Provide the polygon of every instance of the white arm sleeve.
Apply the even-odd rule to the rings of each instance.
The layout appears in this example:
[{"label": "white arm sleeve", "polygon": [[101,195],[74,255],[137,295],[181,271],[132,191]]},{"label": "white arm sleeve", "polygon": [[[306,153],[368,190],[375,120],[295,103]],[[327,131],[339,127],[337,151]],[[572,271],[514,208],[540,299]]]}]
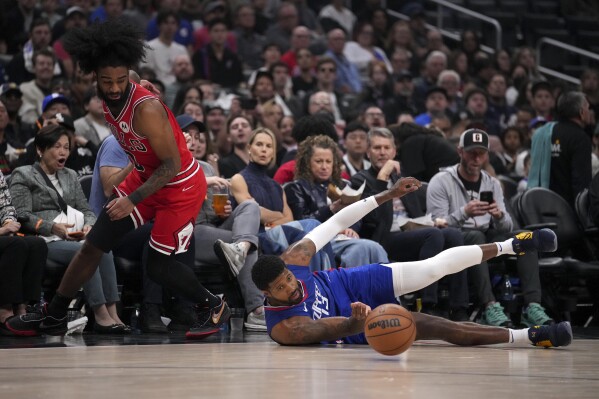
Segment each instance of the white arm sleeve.
[{"label": "white arm sleeve", "polygon": [[325,245],[334,238],[337,234],[355,223],[370,212],[378,207],[378,204],[374,196],[371,196],[346,207],[331,217],[325,222],[317,227],[306,235],[305,237],[311,240],[316,245],[316,251],[318,251]]}]

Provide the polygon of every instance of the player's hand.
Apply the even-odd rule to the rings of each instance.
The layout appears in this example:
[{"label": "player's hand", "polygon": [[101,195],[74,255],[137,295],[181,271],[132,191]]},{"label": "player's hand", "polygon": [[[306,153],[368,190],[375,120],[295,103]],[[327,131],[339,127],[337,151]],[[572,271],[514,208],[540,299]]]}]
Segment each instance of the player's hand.
[{"label": "player's hand", "polygon": [[135,206],[128,197],[119,197],[121,198],[116,198],[109,202],[106,206],[107,214],[113,221],[121,219],[130,215],[133,210]]},{"label": "player's hand", "polygon": [[393,186],[389,191],[393,196],[398,198],[415,191],[419,189],[422,183],[418,179],[411,177],[406,177],[404,178],[400,178]]},{"label": "player's hand", "polygon": [[351,305],[352,312],[351,317],[355,320],[364,321],[368,315],[371,311],[371,307],[370,306],[360,302],[352,302]]},{"label": "player's hand", "polygon": [[59,237],[64,240],[73,240],[68,234],[68,229],[74,227],[74,224],[60,223],[54,223],[51,229],[51,233]]}]

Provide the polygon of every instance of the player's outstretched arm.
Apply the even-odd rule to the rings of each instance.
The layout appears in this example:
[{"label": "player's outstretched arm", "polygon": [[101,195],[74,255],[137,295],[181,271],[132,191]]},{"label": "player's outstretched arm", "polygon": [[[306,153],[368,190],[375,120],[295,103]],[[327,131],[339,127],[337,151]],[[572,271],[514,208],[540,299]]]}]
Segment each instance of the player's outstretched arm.
[{"label": "player's outstretched arm", "polygon": [[306,316],[302,316],[292,317],[281,322],[274,326],[271,332],[271,337],[278,343],[284,345],[302,345],[319,343],[325,341],[333,341],[364,332],[365,319],[371,310],[370,306],[364,304],[359,302],[351,303],[352,311],[351,317],[335,317],[313,320]]},{"label": "player's outstretched arm", "polygon": [[394,198],[398,198],[417,190],[421,185],[420,181],[411,177],[406,177],[398,180],[393,187],[378,194],[358,201],[346,207],[331,217],[325,222],[307,234],[303,239],[292,245],[280,256],[287,264],[302,265],[308,265],[312,256],[337,235],[341,231],[352,225],[383,203]]}]

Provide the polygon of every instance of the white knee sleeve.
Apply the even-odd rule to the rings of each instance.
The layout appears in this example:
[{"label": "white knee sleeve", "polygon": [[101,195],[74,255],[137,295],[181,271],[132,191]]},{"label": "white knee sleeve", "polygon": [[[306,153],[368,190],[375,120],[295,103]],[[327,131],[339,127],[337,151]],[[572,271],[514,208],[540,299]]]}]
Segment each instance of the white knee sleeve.
[{"label": "white knee sleeve", "polygon": [[451,248],[440,253],[434,257],[425,260],[412,262],[398,262],[383,265],[392,268],[392,274],[394,291],[395,297],[419,290],[437,281],[444,276],[461,271],[471,266],[481,263],[483,253],[481,248],[476,245]]}]

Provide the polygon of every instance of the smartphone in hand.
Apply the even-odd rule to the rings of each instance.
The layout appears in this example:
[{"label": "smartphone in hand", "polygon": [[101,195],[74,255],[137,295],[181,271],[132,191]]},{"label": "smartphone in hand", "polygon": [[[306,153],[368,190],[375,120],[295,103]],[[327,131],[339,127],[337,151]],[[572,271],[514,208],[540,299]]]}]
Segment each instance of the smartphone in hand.
[{"label": "smartphone in hand", "polygon": [[85,235],[83,231],[75,231],[73,232],[69,232],[67,233],[70,238],[77,240],[81,240],[84,236]]},{"label": "smartphone in hand", "polygon": [[486,202],[490,204],[494,202],[493,193],[493,191],[481,191],[479,194],[479,200],[482,201]]}]

